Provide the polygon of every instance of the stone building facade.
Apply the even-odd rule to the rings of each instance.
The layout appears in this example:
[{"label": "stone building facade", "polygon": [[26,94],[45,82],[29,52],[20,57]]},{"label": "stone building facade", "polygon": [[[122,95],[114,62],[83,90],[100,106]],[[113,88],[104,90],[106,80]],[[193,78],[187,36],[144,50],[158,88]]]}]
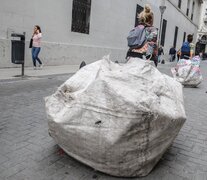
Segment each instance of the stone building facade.
[{"label": "stone building facade", "polygon": [[[189,33],[197,35],[199,23],[202,0],[132,0],[128,1],[124,0],[63,0],[59,1],[55,0],[38,0],[34,1],[22,0],[0,0],[0,68],[5,67],[10,67],[19,66],[11,63],[11,33],[26,33],[25,58],[25,66],[32,66],[31,49],[28,48],[34,25],[41,25],[43,35],[42,46],[40,57],[46,65],[80,64],[83,59],[88,63],[101,59],[103,55],[110,54],[112,60],[124,61],[127,49],[127,43],[126,38],[130,30],[135,26],[136,22],[137,13],[141,11],[143,7],[146,3],[150,4],[154,12],[154,26],[158,28],[162,27],[160,38],[160,42],[164,47],[165,52],[168,53],[169,47],[174,46],[178,49]],[[163,16],[162,24],[160,24],[161,18],[160,6],[166,6]]]}]

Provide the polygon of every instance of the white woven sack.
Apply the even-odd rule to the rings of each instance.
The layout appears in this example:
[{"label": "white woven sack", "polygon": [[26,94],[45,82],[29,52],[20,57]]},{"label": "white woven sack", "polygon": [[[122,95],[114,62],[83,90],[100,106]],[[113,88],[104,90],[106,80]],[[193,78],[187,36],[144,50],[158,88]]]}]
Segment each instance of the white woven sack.
[{"label": "white woven sack", "polygon": [[180,59],[177,64],[176,67],[171,69],[173,76],[176,80],[186,86],[188,86],[197,87],[202,81],[203,80],[202,75],[200,69],[200,58],[197,56],[196,56],[191,59],[193,60]]},{"label": "white woven sack", "polygon": [[58,89],[54,94],[45,98],[49,129],[50,134],[59,145],[71,156],[95,169],[111,175],[125,177],[144,176],[148,174],[159,160],[167,149],[172,143],[186,119],[183,101],[182,85],[170,77],[161,73],[147,61],[136,58],[131,58],[127,63],[122,65],[114,63],[106,57],[101,60],[83,67],[73,76],[62,85]]}]

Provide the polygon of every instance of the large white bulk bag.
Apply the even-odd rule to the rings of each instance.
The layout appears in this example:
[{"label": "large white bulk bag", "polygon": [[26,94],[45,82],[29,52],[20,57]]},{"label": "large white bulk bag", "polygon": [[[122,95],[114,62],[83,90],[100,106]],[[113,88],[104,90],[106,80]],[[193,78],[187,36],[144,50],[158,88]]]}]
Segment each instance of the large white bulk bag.
[{"label": "large white bulk bag", "polygon": [[45,98],[46,106],[46,110],[48,118],[49,132],[60,147],[71,156],[97,170],[116,176],[130,177],[147,175],[157,163],[167,149],[172,143],[186,119],[183,100],[182,85],[170,77],[161,73],[147,61],[137,58],[131,58],[127,63],[122,65],[114,63],[106,57],[103,59],[83,67],[62,85],[58,89],[54,94]]},{"label": "large white bulk bag", "polygon": [[191,59],[180,59],[177,64],[176,67],[172,68],[171,71],[173,75],[173,76],[177,81],[181,83],[185,86],[189,86],[196,87],[201,83],[203,79],[202,76],[200,69],[200,57],[198,56],[196,56]]}]

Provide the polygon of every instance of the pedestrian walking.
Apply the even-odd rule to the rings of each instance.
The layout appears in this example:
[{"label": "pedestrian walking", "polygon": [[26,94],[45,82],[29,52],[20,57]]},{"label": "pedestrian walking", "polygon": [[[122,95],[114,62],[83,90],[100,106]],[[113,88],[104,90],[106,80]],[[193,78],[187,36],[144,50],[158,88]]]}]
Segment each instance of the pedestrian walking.
[{"label": "pedestrian walking", "polygon": [[161,45],[158,49],[158,61],[160,64],[161,60],[161,56],[164,55],[163,47]]},{"label": "pedestrian walking", "polygon": [[181,50],[180,48],[177,52],[177,63],[179,61],[181,54]]},{"label": "pedestrian walking", "polygon": [[[146,57],[146,59],[149,59],[154,61],[155,66],[157,66],[157,35],[158,33],[157,28],[153,27],[154,15],[152,11],[150,6],[147,4],[146,4],[143,11],[138,15],[139,20],[139,24],[136,28],[145,33],[145,40],[143,44],[139,47],[130,47],[127,53],[127,54],[126,58],[135,57],[141,58]],[[141,35],[140,37],[142,37]]]},{"label": "pedestrian walking", "polygon": [[38,68],[36,66],[36,61],[38,61],[40,69],[41,68],[43,67],[43,63],[42,62],[39,58],[38,56],[40,52],[41,48],[41,44],[42,34],[40,26],[36,25],[34,27],[34,31],[32,37],[32,55],[33,65],[34,69]]},{"label": "pedestrian walking", "polygon": [[189,34],[188,33],[187,40],[187,41],[182,44],[181,51],[181,59],[192,59],[193,56],[195,51],[194,48],[195,50],[195,45],[192,43],[193,39],[193,35]]},{"label": "pedestrian walking", "polygon": [[175,59],[176,51],[174,47],[175,46],[172,46],[169,51],[170,58],[170,62],[173,62]]}]

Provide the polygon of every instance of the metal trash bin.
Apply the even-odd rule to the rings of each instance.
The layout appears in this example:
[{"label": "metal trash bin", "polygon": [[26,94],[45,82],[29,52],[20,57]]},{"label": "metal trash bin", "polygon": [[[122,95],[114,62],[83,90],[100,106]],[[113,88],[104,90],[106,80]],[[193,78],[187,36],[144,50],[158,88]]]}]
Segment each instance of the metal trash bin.
[{"label": "metal trash bin", "polygon": [[[12,63],[17,64],[21,64],[22,66],[21,76],[23,77],[24,75],[24,68],[25,46],[25,31],[23,34],[13,33],[11,35],[14,39],[11,40],[11,59]],[[19,75],[16,76],[19,77]]]},{"label": "metal trash bin", "polygon": [[11,36],[16,38],[14,39],[16,40],[11,40],[11,57],[12,63],[17,64],[24,64],[25,48],[25,35],[23,34],[12,33]]}]

